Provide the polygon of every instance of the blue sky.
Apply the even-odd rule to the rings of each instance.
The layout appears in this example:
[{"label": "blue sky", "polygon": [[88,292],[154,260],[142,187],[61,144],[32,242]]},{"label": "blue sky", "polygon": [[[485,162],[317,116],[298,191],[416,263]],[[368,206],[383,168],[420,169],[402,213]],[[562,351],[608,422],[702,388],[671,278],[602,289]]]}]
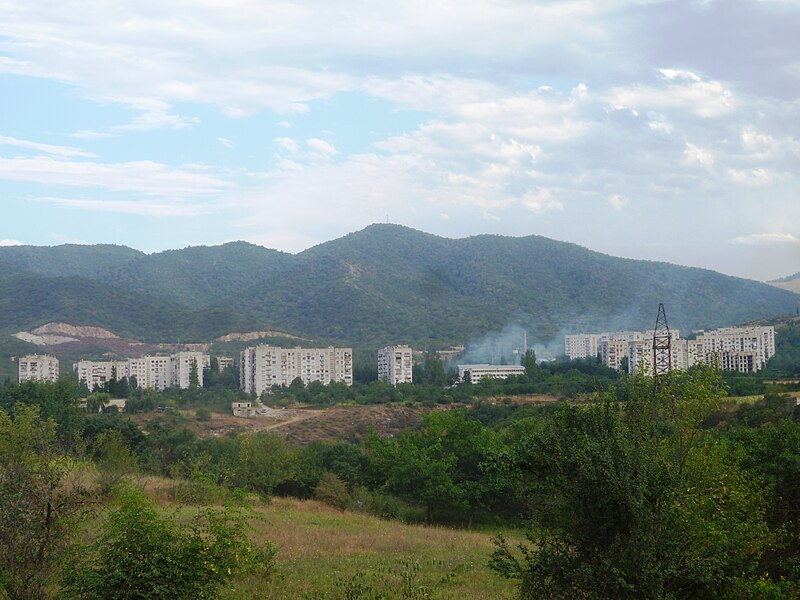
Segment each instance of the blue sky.
[{"label": "blue sky", "polygon": [[148,252],[241,239],[293,252],[385,220],[452,238],[483,233],[548,236],[616,255],[674,262],[762,280],[800,272],[800,3],[796,0],[629,0],[410,2],[204,0],[64,2],[5,0],[0,11],[0,244],[122,243]]}]

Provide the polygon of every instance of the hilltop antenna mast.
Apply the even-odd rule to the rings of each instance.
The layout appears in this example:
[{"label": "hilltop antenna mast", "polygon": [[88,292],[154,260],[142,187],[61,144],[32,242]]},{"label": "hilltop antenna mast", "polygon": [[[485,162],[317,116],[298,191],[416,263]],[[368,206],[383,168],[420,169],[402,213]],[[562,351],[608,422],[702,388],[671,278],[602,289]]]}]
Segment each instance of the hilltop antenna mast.
[{"label": "hilltop antenna mast", "polygon": [[669,375],[672,363],[671,356],[671,336],[667,321],[667,317],[663,303],[660,302],[653,337],[653,368],[654,386],[657,390],[663,385],[665,377]]}]

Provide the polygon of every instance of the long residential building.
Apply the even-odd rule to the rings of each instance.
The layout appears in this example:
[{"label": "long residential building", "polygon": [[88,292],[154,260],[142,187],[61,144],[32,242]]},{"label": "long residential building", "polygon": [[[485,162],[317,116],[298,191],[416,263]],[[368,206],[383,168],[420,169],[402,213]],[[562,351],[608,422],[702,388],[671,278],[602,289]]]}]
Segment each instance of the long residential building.
[{"label": "long residential building", "polygon": [[240,386],[243,391],[258,396],[265,392],[269,392],[273,386],[287,386],[298,378],[306,385],[314,381],[318,381],[326,385],[332,382],[341,382],[352,386],[353,375],[352,348],[283,348],[265,344],[246,348],[240,353]]},{"label": "long residential building", "polygon": [[30,381],[57,381],[59,377],[59,362],[57,358],[49,355],[26,355],[18,359],[18,368],[19,382]]},{"label": "long residential building", "polygon": [[413,359],[412,349],[407,345],[397,345],[384,347],[378,351],[378,380],[394,385],[402,383],[412,383]]},{"label": "long residential building", "polygon": [[[675,370],[685,370],[697,364],[715,364],[722,370],[745,372],[758,372],[775,353],[775,341],[774,326],[751,327],[727,328],[701,333],[693,339],[672,339],[671,348],[671,368]],[[653,342],[651,335],[642,341],[629,343],[629,370],[633,375],[642,369],[645,374],[652,374]]]},{"label": "long residential building", "polygon": [[196,366],[197,384],[201,388],[203,384],[203,368],[210,363],[208,355],[198,352],[179,352],[168,356],[146,356],[120,361],[82,361],[72,364],[80,382],[85,383],[89,390],[101,388],[113,379],[118,381],[124,378],[131,380],[135,378],[138,387],[162,391],[168,387],[177,387],[185,389],[191,387],[193,366]]},{"label": "long residential building", "polygon": [[483,377],[505,379],[513,375],[521,375],[525,373],[525,367],[517,365],[500,365],[478,364],[468,364],[464,365],[458,365],[458,376],[461,381],[465,381],[468,376],[470,383],[475,384],[479,383]]}]

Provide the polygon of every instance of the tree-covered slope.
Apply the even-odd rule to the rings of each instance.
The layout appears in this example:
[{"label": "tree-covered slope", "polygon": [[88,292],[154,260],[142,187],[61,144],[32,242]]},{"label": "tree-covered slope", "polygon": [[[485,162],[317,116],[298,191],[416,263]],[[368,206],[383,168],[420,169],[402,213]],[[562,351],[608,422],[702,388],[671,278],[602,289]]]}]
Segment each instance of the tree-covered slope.
[{"label": "tree-covered slope", "polygon": [[29,273],[2,272],[0,276],[0,333],[12,333],[33,328],[49,322],[57,321],[78,325],[88,325],[106,328],[121,336],[152,342],[172,341],[198,342],[258,323],[257,319],[245,317],[240,313],[223,307],[192,310],[143,293],[125,290],[83,277],[50,277]]},{"label": "tree-covered slope", "polygon": [[243,290],[281,271],[292,262],[292,255],[243,242],[234,242],[216,246],[200,246],[177,250],[170,250],[141,257],[137,260],[105,269],[95,275],[98,279],[123,288],[160,296],[174,302],[192,307],[206,307],[235,296]]},{"label": "tree-covered slope", "polygon": [[464,341],[515,323],[527,328],[533,339],[547,339],[568,332],[616,328],[642,329],[651,326],[659,301],[667,305],[673,326],[684,328],[706,328],[735,324],[762,317],[794,312],[800,296],[752,281],[726,276],[708,270],[612,257],[577,246],[537,236],[514,238],[487,235],[451,240],[392,225],[376,225],[298,254],[296,263],[278,279],[267,280],[242,295],[241,305],[278,327],[317,336],[372,343],[396,340],[430,344]]},{"label": "tree-covered slope", "polygon": [[146,256],[142,252],[125,246],[108,244],[90,245],[65,244],[57,246],[18,246],[0,247],[0,268],[5,269],[12,268],[48,276],[94,276],[97,272]]},{"label": "tree-covered slope", "polygon": [[514,324],[527,329],[531,341],[547,341],[569,332],[650,328],[659,302],[666,303],[671,326],[683,329],[710,328],[795,313],[800,295],[753,281],[726,276],[707,270],[612,257],[582,247],[537,236],[517,238],[487,235],[452,240],[394,225],[375,225],[293,256],[241,242],[142,255],[120,262],[119,247],[82,247],[88,265],[109,264],[106,268],[92,271],[91,277],[45,277],[30,266],[7,266],[0,274],[0,331],[20,330],[55,321],[106,327],[119,334],[151,341],[204,341],[229,332],[273,329],[367,348],[390,342],[409,342],[421,347],[466,342]]}]

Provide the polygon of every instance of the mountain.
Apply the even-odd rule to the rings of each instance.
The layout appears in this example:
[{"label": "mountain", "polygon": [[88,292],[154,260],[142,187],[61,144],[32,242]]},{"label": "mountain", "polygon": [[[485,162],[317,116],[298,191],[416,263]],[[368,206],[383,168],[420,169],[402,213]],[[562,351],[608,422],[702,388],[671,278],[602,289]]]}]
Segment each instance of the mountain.
[{"label": "mountain", "polygon": [[66,244],[57,246],[12,246],[0,248],[0,264],[4,270],[13,269],[48,276],[94,276],[98,271],[109,268],[146,256],[143,252],[119,245],[104,244],[100,245],[87,245]]},{"label": "mountain", "polygon": [[708,270],[612,257],[582,247],[537,236],[517,238],[487,235],[452,240],[393,225],[375,225],[297,254],[297,266],[279,280],[267,280],[244,294],[240,304],[278,327],[320,336],[376,344],[394,340],[426,345],[467,341],[515,323],[528,330],[532,340],[545,340],[570,332],[626,328],[641,330],[652,326],[659,301],[666,303],[672,325],[686,329],[708,328],[745,322],[766,315],[793,313],[800,297],[756,282],[722,275]]},{"label": "mountain", "polygon": [[203,340],[250,327],[259,321],[240,312],[211,307],[192,310],[172,302],[140,292],[126,290],[86,277],[52,277],[4,269],[0,274],[0,332],[9,334],[57,321],[78,325],[103,327],[121,336],[154,342]]},{"label": "mountain", "polygon": [[710,328],[795,313],[800,296],[787,290],[702,269],[613,257],[572,244],[535,236],[517,238],[487,235],[451,240],[396,225],[376,225],[293,255],[239,242],[213,247],[197,247],[146,255],[120,247],[84,247],[86,266],[76,277],[46,277],[40,265],[8,260],[5,248],[0,248],[0,263],[15,264],[0,276],[0,331],[18,331],[54,321],[105,327],[120,335],[151,341],[206,341],[232,331],[277,330],[309,338],[373,348],[389,342],[408,342],[421,347],[471,341],[514,324],[527,330],[530,341],[547,341],[569,332],[651,328],[659,301],[666,304],[671,326],[685,329]]},{"label": "mountain", "polygon": [[767,282],[768,284],[800,294],[800,272],[793,275]]},{"label": "mountain", "polygon": [[254,281],[261,281],[279,273],[292,262],[292,255],[243,242],[234,242],[212,247],[200,246],[177,250],[170,250],[140,257],[133,261],[112,265],[93,274],[97,278],[119,287],[163,297],[173,302],[193,307],[207,307],[234,297],[245,289],[252,286]]}]

